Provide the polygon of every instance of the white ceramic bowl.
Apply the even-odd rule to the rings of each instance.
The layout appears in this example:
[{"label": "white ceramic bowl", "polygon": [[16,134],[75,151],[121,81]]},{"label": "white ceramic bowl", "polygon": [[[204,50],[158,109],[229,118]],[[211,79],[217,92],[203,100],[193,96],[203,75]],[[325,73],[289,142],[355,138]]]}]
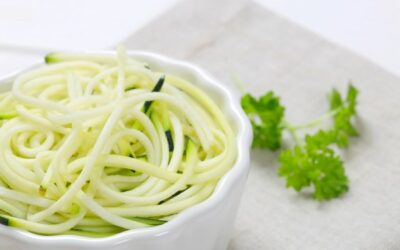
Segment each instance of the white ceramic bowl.
[{"label": "white ceramic bowl", "polygon": [[[110,237],[97,239],[74,236],[41,236],[13,228],[0,225],[0,249],[15,250],[64,250],[68,249],[81,250],[85,249],[110,250],[222,250],[227,248],[231,235],[238,207],[249,169],[249,152],[252,136],[251,128],[248,120],[240,107],[238,96],[224,85],[196,66],[192,64],[152,53],[140,51],[130,51],[129,55],[142,61],[148,62],[152,69],[161,70],[175,74],[191,81],[205,91],[217,102],[228,118],[236,133],[236,144],[238,148],[237,161],[233,167],[220,181],[214,193],[205,201],[182,212],[175,218],[164,225],[143,229],[129,230]],[[0,91],[10,89],[12,82],[16,75],[24,71],[20,71],[0,79]],[[33,67],[43,65],[42,61]],[[112,52],[100,52],[108,54]]]}]

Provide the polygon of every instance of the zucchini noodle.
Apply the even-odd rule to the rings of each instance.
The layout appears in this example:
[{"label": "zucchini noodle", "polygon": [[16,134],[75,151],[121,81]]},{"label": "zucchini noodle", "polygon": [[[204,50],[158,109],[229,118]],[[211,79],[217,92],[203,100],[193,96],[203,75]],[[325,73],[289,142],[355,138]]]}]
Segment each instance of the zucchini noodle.
[{"label": "zucchini noodle", "polygon": [[148,65],[129,57],[120,48],[115,55],[53,53],[46,56],[46,64],[21,75],[15,80],[11,91],[0,94],[0,223],[43,235],[67,234],[94,237],[108,236],[127,230],[160,225],[174,218],[178,213],[207,199],[213,192],[219,180],[233,165],[236,159],[235,135],[225,116],[216,103],[194,84],[168,72],[152,71]]}]

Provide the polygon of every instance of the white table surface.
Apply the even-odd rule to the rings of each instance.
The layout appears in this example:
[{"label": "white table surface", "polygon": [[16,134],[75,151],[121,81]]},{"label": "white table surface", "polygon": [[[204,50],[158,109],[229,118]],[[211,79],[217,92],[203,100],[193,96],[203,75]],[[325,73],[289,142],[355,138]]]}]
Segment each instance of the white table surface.
[{"label": "white table surface", "polygon": [[[125,0],[103,1],[88,0],[82,1],[77,0],[63,1],[39,0],[0,0],[0,75],[8,72],[14,69],[28,65],[47,52],[55,50],[73,50],[110,48],[170,8],[176,3],[183,0]],[[396,0],[356,0],[352,1],[344,0],[327,1],[313,0],[255,0],[264,6],[274,11],[330,40],[358,53],[393,73],[400,75],[400,30],[398,26],[400,22],[400,2]]]}]

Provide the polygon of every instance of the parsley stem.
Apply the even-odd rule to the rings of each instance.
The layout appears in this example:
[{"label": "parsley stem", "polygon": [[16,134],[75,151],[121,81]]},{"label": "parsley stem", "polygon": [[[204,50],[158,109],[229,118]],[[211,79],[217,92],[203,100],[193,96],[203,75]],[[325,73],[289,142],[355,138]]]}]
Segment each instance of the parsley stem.
[{"label": "parsley stem", "polygon": [[336,108],[338,109],[335,109],[326,113],[318,118],[304,124],[296,125],[290,125],[291,129],[298,130],[298,129],[302,129],[313,128],[319,125],[326,120],[329,119],[335,115],[339,112],[341,108]]},{"label": "parsley stem", "polygon": [[301,141],[298,135],[295,127],[291,125],[288,121],[284,119],[281,124],[282,128],[287,129],[290,134],[295,142],[295,144],[299,145],[301,142]]},{"label": "parsley stem", "polygon": [[247,92],[244,86],[244,82],[243,81],[239,75],[240,74],[234,73],[231,76],[231,78],[233,82],[241,93],[242,93],[242,95],[246,94]]},{"label": "parsley stem", "polygon": [[282,128],[288,130],[288,131],[292,137],[295,142],[296,145],[300,145],[301,141],[297,133],[297,130],[302,129],[313,128],[319,125],[326,120],[329,119],[339,112],[341,108],[338,108],[333,110],[326,113],[318,118],[304,124],[296,125],[290,124],[287,120],[283,120],[281,124]]}]

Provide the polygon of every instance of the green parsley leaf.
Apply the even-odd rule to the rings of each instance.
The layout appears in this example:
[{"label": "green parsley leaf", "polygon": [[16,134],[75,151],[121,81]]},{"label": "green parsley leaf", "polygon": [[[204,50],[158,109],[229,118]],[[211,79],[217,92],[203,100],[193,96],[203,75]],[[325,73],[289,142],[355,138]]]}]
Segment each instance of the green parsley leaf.
[{"label": "green parsley leaf", "polygon": [[358,93],[357,89],[350,84],[348,88],[346,100],[344,99],[336,89],[332,90],[329,96],[330,110],[333,115],[333,125],[331,129],[327,130],[320,130],[316,133],[312,135],[305,135],[304,145],[296,145],[293,149],[289,149],[281,153],[279,159],[281,165],[278,170],[278,174],[286,178],[286,186],[294,189],[298,192],[304,188],[312,185],[314,189],[313,196],[316,200],[327,200],[338,197],[349,189],[347,178],[342,161],[332,148],[333,145],[337,145],[340,149],[348,146],[349,137],[359,135],[351,120],[356,113],[356,100]]},{"label": "green parsley leaf", "polygon": [[348,88],[347,95],[345,100],[343,99],[338,91],[334,89],[329,95],[330,107],[330,111],[336,111],[333,117],[334,119],[334,125],[333,129],[336,133],[336,143],[340,148],[344,148],[348,147],[348,138],[351,136],[357,136],[359,131],[353,126],[352,121],[353,117],[357,114],[356,109],[356,99],[358,95],[358,90],[354,86],[350,84]]},{"label": "green parsley leaf", "polygon": [[285,107],[281,106],[279,97],[275,96],[273,92],[270,91],[264,95],[259,98],[258,100],[249,94],[244,95],[241,100],[241,105],[243,109],[247,114],[252,124],[254,137],[252,147],[255,148],[267,148],[274,150],[280,148],[282,135],[282,129],[281,122],[284,116],[284,108]]},{"label": "green parsley leaf", "polygon": [[305,187],[312,185],[314,189],[313,195],[314,199],[321,201],[331,199],[339,196],[348,190],[348,179],[345,172],[342,160],[332,149],[328,147],[332,142],[335,136],[333,132],[326,132],[322,130],[312,136],[306,136],[306,143],[302,146],[296,146],[292,149],[286,150],[279,155],[280,167],[277,172],[281,176],[286,177],[286,187],[293,188],[297,191],[301,190]]}]

